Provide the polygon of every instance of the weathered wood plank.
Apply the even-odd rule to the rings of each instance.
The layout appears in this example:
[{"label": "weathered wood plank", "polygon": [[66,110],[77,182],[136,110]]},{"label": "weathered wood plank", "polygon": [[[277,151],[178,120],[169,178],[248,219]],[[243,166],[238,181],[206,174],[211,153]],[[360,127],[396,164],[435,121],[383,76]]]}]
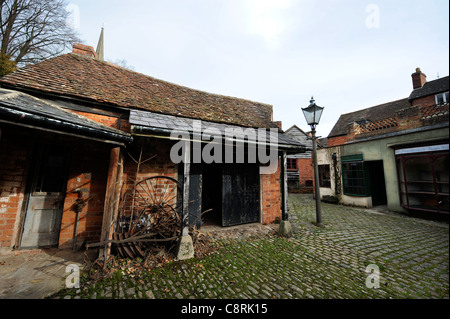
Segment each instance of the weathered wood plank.
[{"label": "weathered wood plank", "polygon": [[[118,209],[121,189],[122,185],[123,163],[123,155],[119,146],[111,150],[110,160],[104,206],[103,221],[102,219],[101,243],[112,239],[113,226],[118,214]],[[111,246],[112,245],[108,244],[106,250],[100,249],[100,256],[109,254]]]},{"label": "weathered wood plank", "polygon": [[186,141],[184,159],[184,171],[183,194],[183,215],[182,234],[183,236],[188,235],[189,212],[189,201],[190,179],[191,157],[191,146],[190,141]]}]

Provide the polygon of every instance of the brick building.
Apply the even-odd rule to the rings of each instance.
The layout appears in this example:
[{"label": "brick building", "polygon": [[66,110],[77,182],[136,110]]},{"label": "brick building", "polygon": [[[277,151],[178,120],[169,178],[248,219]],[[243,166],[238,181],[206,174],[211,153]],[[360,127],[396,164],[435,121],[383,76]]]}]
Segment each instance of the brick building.
[{"label": "brick building", "polygon": [[[286,130],[285,134],[291,138],[305,145],[306,147],[306,152],[288,155],[287,158],[288,164],[287,169],[289,192],[298,193],[314,193],[314,174],[312,154],[312,145],[311,132],[305,132],[297,126],[295,125]],[[326,145],[326,139],[317,139],[317,144],[318,150]],[[322,167],[319,167],[319,173],[322,174]],[[326,182],[326,175],[322,180]]]},{"label": "brick building", "polygon": [[[284,186],[285,182],[285,160],[287,153],[304,151],[304,146],[284,135],[272,121],[272,106],[256,102],[199,91],[143,75],[98,59],[92,47],[76,44],[72,52],[21,69],[0,79],[0,247],[21,248],[45,247],[78,248],[83,244],[111,239],[115,229],[119,212],[126,212],[128,205],[138,206],[139,199],[160,196],[161,188],[149,190],[149,181],[161,176],[165,178],[162,187],[166,202],[181,214],[183,233],[188,224],[196,223],[199,228],[205,222],[226,226],[253,222],[272,223],[286,211]],[[277,150],[275,163],[247,158],[252,145]],[[217,161],[207,162],[198,155],[214,145],[207,142],[220,141],[213,154]],[[171,152],[176,145],[182,145],[184,161],[174,162]],[[232,162],[223,161],[230,153],[226,142],[236,143],[231,149]],[[245,148],[244,160],[238,158],[238,144]],[[268,134],[257,140],[250,138],[252,132]],[[203,133],[199,141],[195,127],[198,123]],[[236,134],[227,140],[227,131],[231,128]],[[276,143],[271,140],[274,131]],[[173,131],[180,134],[172,138]],[[143,190],[137,190],[138,183]],[[134,190],[132,199],[128,196]]]},{"label": "brick building", "polygon": [[385,205],[392,211],[448,214],[449,181],[448,177],[449,137],[449,76],[427,82],[425,74],[418,67],[412,75],[413,92],[406,98],[350,113],[341,115],[328,137],[328,147],[321,149],[318,153],[318,162],[329,171],[331,184],[326,187],[321,186],[321,196],[335,196],[341,203],[367,207]]}]

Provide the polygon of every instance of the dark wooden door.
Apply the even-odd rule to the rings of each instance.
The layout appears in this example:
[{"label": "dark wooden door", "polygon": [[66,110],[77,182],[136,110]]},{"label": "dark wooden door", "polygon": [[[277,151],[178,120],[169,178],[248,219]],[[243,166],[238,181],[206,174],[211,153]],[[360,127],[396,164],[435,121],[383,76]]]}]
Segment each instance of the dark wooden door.
[{"label": "dark wooden door", "polygon": [[52,145],[44,145],[39,147],[36,153],[35,162],[32,173],[32,180],[26,212],[21,242],[21,247],[44,247],[55,246],[58,244],[63,205],[65,196],[65,187],[67,182],[66,171],[66,153],[64,147]]},{"label": "dark wooden door", "polygon": [[197,229],[201,227],[202,223],[201,217],[202,207],[202,189],[203,185],[202,180],[202,164],[191,164],[190,169],[189,195],[189,226],[197,226]]},{"label": "dark wooden door", "polygon": [[222,226],[230,226],[255,222],[259,222],[260,218],[259,199],[259,166],[256,164],[226,164],[223,166],[222,211]]}]

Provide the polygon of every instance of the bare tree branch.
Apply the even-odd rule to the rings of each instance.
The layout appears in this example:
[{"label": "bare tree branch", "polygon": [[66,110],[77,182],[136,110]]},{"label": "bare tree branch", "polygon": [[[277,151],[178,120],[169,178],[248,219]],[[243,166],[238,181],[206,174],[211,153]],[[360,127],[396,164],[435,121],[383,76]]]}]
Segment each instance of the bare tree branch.
[{"label": "bare tree branch", "polygon": [[58,55],[71,47],[76,42],[80,42],[77,33],[66,22],[70,13],[66,11],[67,4],[65,0],[0,0],[0,30],[1,40],[0,53],[6,56],[11,56],[14,61],[20,66],[30,63],[35,63]]}]

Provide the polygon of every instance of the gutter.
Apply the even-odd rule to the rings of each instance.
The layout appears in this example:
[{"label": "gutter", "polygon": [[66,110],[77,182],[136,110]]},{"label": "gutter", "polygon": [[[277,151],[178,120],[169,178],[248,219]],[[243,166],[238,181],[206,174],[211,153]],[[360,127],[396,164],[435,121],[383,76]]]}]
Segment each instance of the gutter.
[{"label": "gutter", "polygon": [[4,107],[5,106],[0,105],[0,122],[40,129],[60,133],[68,133],[79,137],[97,140],[104,142],[122,145],[133,141],[133,137],[127,133],[121,134],[110,131],[98,129],[78,124],[39,115]]},{"label": "gutter", "polygon": [[[131,130],[132,134],[137,136],[161,138],[165,139],[178,140],[183,140],[183,138],[172,138],[169,136],[173,133],[186,133],[186,130],[174,130],[138,125],[131,125]],[[288,150],[298,153],[302,153],[306,150],[305,146],[301,145],[272,143],[255,141],[250,141],[243,139],[234,138],[230,139],[225,137],[222,135],[220,136],[224,142],[228,141],[259,145],[277,148]],[[194,140],[203,143],[214,143],[208,140],[204,140],[197,134],[194,135],[193,132],[189,132],[190,140]]]}]

